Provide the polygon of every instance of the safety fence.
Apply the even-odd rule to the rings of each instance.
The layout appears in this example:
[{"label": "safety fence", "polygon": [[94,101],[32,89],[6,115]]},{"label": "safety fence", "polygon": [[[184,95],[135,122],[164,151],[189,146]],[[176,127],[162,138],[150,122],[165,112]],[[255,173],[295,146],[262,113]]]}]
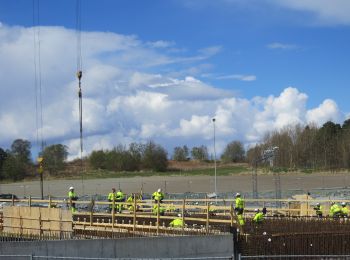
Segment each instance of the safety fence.
[{"label": "safety fence", "polygon": [[[266,212],[265,219],[279,219],[272,228],[276,230],[276,225],[282,225],[285,231],[294,220],[299,221],[297,225],[292,225],[290,232],[303,223],[300,219],[305,220],[326,221],[334,219],[327,217],[320,219],[315,216],[315,210],[312,208],[318,203],[322,204],[325,210],[330,204],[331,200],[317,200],[311,199],[307,196],[301,199],[245,199],[246,206],[243,215],[247,224],[244,227],[239,225],[234,208],[234,200],[230,199],[226,200],[222,199],[198,199],[164,200],[163,203],[155,203],[151,200],[142,200],[139,195],[135,195],[130,201],[116,202],[117,201],[110,202],[94,200],[95,199],[74,201],[77,211],[73,213],[73,224],[75,231],[87,234],[97,231],[105,232],[108,236],[108,232],[131,233],[142,236],[146,233],[159,235],[164,234],[213,234],[223,232],[229,232],[232,227],[239,227],[240,231],[251,234],[255,232],[255,228],[249,228],[249,224],[254,212],[254,208],[266,208]],[[66,200],[60,200],[50,197],[46,200],[35,199],[30,197],[26,199],[15,199],[13,196],[12,199],[1,199],[0,201],[6,205],[15,206],[56,208],[69,209],[71,203]],[[181,228],[171,228],[171,222],[178,218],[181,218],[183,225]],[[281,208],[272,207],[276,202],[280,202],[283,207]],[[0,228],[3,229],[2,218],[0,212]],[[306,226],[310,227],[312,222],[308,222]],[[285,223],[282,222],[284,217]]]},{"label": "safety fence", "polygon": [[[307,217],[315,216],[315,208],[316,203],[320,203],[325,216],[328,214],[331,202],[339,203],[344,202],[350,206],[350,200],[342,199],[314,199],[306,195],[295,199],[280,199],[262,198],[258,199],[244,198],[245,206],[244,215],[249,216],[253,214],[255,208],[266,208],[267,212],[266,216],[302,216]],[[160,206],[167,212],[175,212],[204,213],[208,212],[213,213],[217,213],[228,216],[230,215],[231,207],[235,205],[235,199],[215,199],[206,198],[202,199],[194,198],[187,198],[185,199],[167,199],[162,202]],[[137,213],[142,212],[154,213],[153,209],[155,205],[151,199],[142,199],[142,194],[136,194],[136,199],[131,198],[130,202],[125,201],[119,202],[107,202],[104,197],[92,197],[88,201],[86,196],[80,200],[74,201],[78,212],[106,213],[109,210],[111,214],[113,213],[111,209],[115,209],[115,213],[117,213],[117,208],[121,207],[124,212],[134,212],[135,207]],[[67,208],[71,205],[67,199],[59,199],[49,196],[48,199],[42,200],[30,197],[23,199],[18,199],[14,197],[11,199],[0,199],[1,207],[9,205],[13,205],[44,207],[54,207]],[[279,205],[282,207],[275,207]]]}]

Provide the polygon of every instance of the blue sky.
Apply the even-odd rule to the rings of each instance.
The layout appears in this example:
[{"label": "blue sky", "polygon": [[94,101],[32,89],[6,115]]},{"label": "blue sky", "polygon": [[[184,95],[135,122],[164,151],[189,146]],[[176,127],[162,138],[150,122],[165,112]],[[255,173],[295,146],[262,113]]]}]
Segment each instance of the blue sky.
[{"label": "blue sky", "polygon": [[[211,117],[217,117],[219,151],[229,141],[240,140],[248,146],[260,141],[268,130],[282,128],[292,124],[323,123],[329,119],[340,123],[349,117],[350,107],[348,100],[350,80],[349,44],[350,40],[350,3],[345,0],[283,0],[216,0],[173,0],[135,1],[82,0],[82,48],[84,72],[83,82],[84,106],[86,110],[85,121],[86,155],[93,149],[109,148],[119,143],[127,144],[133,141],[155,140],[171,150],[176,145],[188,144],[193,145],[206,144],[210,148],[212,141]],[[76,59],[75,46],[75,1],[69,0],[53,1],[35,1],[40,7],[41,47],[44,117],[43,133],[48,143],[63,142],[69,146],[72,158],[77,154],[77,142],[75,98],[62,95],[74,95],[74,71]],[[2,105],[0,115],[0,122],[4,127],[0,134],[0,147],[8,146],[14,138],[19,137],[35,141],[36,127],[32,122],[36,111],[21,108],[18,102],[34,103],[33,61],[33,37],[33,2],[24,0],[0,0],[0,44],[3,58],[0,90]],[[19,52],[28,62],[16,67],[16,62],[20,62]],[[14,93],[15,88],[22,89],[23,96]],[[19,70],[23,78],[13,80]],[[23,82],[32,83],[33,86],[22,87]]]}]

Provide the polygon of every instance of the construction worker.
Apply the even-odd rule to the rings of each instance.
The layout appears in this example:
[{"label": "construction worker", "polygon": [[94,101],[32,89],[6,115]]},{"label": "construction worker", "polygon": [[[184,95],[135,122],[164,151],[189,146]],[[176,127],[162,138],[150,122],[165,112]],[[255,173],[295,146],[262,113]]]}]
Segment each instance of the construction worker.
[{"label": "construction worker", "polygon": [[255,215],[253,219],[253,222],[257,224],[261,224],[263,222],[264,218],[264,214],[262,212],[261,213],[259,209],[255,209],[255,211],[254,209]]},{"label": "construction worker", "polygon": [[263,207],[262,212],[264,216],[267,214],[267,208],[265,207]]},{"label": "construction worker", "polygon": [[175,212],[176,210],[176,206],[175,208],[174,203],[172,203],[166,207],[166,212]]},{"label": "construction worker", "polygon": [[[165,209],[165,208],[160,205],[159,208],[159,214],[162,216],[164,216],[166,210]],[[158,214],[158,203],[156,204],[154,204],[153,209],[153,214],[156,215]]]},{"label": "construction worker", "polygon": [[73,202],[79,199],[78,198],[75,192],[74,191],[74,187],[71,187],[69,188],[68,197],[71,210],[72,213],[75,213],[77,211],[76,206],[77,205]]},{"label": "construction worker", "polygon": [[235,206],[235,210],[237,215],[239,215],[243,214],[244,208],[244,202],[242,198],[241,197],[240,193],[236,193]]},{"label": "construction worker", "polygon": [[240,226],[244,226],[245,225],[245,221],[243,215],[244,214],[238,214],[237,216],[238,222]]},{"label": "construction worker", "polygon": [[109,205],[109,212],[112,212],[113,202],[114,201],[115,203],[116,199],[116,189],[114,188],[112,188],[112,193],[111,191],[108,195],[108,201],[112,203],[110,204]]},{"label": "construction worker", "polygon": [[330,217],[337,218],[341,215],[342,210],[340,206],[336,203],[335,202],[331,202],[331,206],[329,214]]},{"label": "construction worker", "polygon": [[[128,198],[126,201],[127,202],[130,204],[127,204],[128,210],[132,212],[134,211],[134,199],[136,199],[137,204],[141,201],[141,196],[138,196],[134,193],[132,193]],[[136,211],[139,209],[139,205],[137,205]]]},{"label": "construction worker", "polygon": [[177,218],[170,222],[169,226],[172,227],[176,228],[180,228],[184,227],[184,223],[182,218],[182,214],[178,214],[178,218]]},{"label": "construction worker", "polygon": [[347,218],[349,213],[349,208],[348,210],[347,206],[345,202],[342,202],[341,215],[343,217]]},{"label": "construction worker", "polygon": [[160,203],[162,203],[162,201],[164,198],[164,193],[163,195],[162,190],[160,187],[157,191],[152,194],[152,200],[153,198],[156,204],[159,200]]},{"label": "construction worker", "polygon": [[[125,200],[125,194],[123,193],[121,189],[119,189],[118,192],[117,191],[115,198],[116,196],[116,201],[119,202],[124,202]],[[117,212],[121,213],[123,208],[123,205],[121,203],[117,203]]]},{"label": "construction worker", "polygon": [[213,202],[210,202],[209,207],[209,215],[214,216],[216,212],[216,210],[213,205]]},{"label": "construction worker", "polygon": [[323,210],[322,212],[323,209],[321,205],[319,204],[321,203],[317,203],[315,207],[312,209],[314,209],[317,216],[317,217],[322,218],[323,214]]}]

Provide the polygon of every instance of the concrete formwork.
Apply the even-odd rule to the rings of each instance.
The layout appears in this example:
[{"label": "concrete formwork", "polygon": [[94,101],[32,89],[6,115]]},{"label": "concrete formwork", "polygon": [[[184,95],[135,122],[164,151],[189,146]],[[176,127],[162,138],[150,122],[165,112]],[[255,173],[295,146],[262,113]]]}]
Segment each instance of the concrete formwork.
[{"label": "concrete formwork", "polygon": [[16,242],[4,242],[0,243],[0,255],[12,255],[31,254],[41,256],[81,257],[119,258],[177,258],[200,257],[207,257],[230,256],[233,254],[233,239],[232,235],[221,235],[219,236],[192,236],[170,237],[137,238],[115,239],[70,240],[52,241]]}]

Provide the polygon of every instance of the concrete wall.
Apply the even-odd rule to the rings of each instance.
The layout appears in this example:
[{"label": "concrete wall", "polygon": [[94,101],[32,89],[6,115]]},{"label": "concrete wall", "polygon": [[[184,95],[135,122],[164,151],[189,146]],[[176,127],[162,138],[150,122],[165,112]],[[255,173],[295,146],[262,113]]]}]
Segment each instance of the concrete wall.
[{"label": "concrete wall", "polygon": [[231,256],[233,253],[233,239],[232,235],[220,235],[216,236],[193,236],[171,237],[132,238],[114,239],[73,240],[49,241],[19,242],[0,242],[0,255],[25,254],[33,254],[39,256],[90,257],[111,258],[159,258],[192,257]]}]

